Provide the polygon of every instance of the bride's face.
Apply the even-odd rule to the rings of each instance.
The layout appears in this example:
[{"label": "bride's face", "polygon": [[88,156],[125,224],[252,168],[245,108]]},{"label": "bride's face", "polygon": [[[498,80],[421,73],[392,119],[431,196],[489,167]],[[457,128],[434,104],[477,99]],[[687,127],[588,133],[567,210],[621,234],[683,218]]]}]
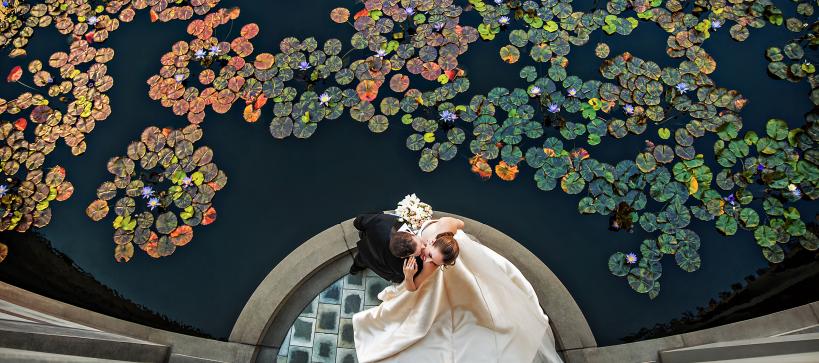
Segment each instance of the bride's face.
[{"label": "bride's face", "polygon": [[429,261],[433,262],[436,266],[440,266],[444,263],[442,254],[438,248],[432,246],[432,243],[426,243],[425,247],[420,256],[423,262]]},{"label": "bride's face", "polygon": [[439,249],[434,247],[430,244],[424,252],[426,254],[426,258],[423,258],[424,261],[432,261],[436,266],[440,266],[444,264],[444,256]]}]

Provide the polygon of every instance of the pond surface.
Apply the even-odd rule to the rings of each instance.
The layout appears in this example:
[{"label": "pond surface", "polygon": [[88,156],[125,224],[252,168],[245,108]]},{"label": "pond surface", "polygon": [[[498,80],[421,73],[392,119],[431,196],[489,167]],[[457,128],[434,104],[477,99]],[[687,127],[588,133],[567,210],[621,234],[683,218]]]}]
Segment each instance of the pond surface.
[{"label": "pond surface", "polygon": [[[149,126],[182,127],[188,123],[148,97],[146,80],[160,68],[159,59],[177,39],[188,39],[183,22],[150,23],[147,12],[139,12],[132,23],[124,25],[105,42],[118,53],[107,66],[116,83],[109,92],[113,113],[88,136],[88,153],[73,158],[61,141],[53,158],[66,168],[76,190],[71,199],[53,207],[53,221],[40,231],[59,249],[86,271],[130,300],[217,337],[226,338],[248,297],[269,271],[298,245],[326,228],[363,212],[393,208],[404,195],[414,193],[437,210],[458,214],[489,224],[523,244],[551,268],[578,301],[600,345],[615,344],[631,332],[679,317],[682,313],[704,305],[722,291],[768,264],[750,232],[741,230],[733,237],[720,236],[711,222],[692,221],[692,227],[702,238],[702,268],[689,274],[676,267],[672,259],[664,259],[663,290],[655,300],[634,292],[623,279],[611,275],[606,262],[614,251],[638,251],[639,241],[653,236],[637,227],[633,233],[607,231],[608,216],[577,214],[577,204],[582,195],[568,195],[559,191],[543,192],[535,187],[532,168],[523,168],[516,181],[482,180],[470,171],[465,151],[430,174],[417,169],[418,153],[407,150],[404,143],[411,130],[396,122],[384,133],[374,134],[346,114],[336,120],[324,120],[312,138],[275,140],[268,131],[269,116],[252,125],[243,121],[239,104],[226,115],[209,114],[202,126],[205,132],[200,144],[212,147],[219,167],[230,177],[226,188],[213,200],[220,216],[214,224],[197,228],[194,240],[168,257],[154,260],[138,250],[129,263],[114,262],[110,222],[94,223],[83,213],[100,183],[110,179],[105,164],[111,156],[124,154],[127,144]],[[745,128],[763,132],[768,118],[783,118],[793,127],[800,125],[812,106],[807,96],[810,90],[806,83],[793,84],[768,77],[765,48],[782,44],[795,36],[783,27],[768,26],[751,30],[750,40],[740,43],[731,39],[726,28],[714,32],[704,47],[719,63],[712,77],[718,85],[738,90],[750,101],[742,112]],[[355,32],[350,26],[333,24],[327,15],[339,2],[299,2],[223,1],[222,6],[240,5],[242,14],[232,32],[245,23],[256,22],[262,30],[254,42],[257,51],[277,51],[279,41],[287,36],[348,39]],[[571,48],[568,72],[584,79],[599,79],[600,60],[594,56],[594,45],[601,40],[611,45],[613,55],[626,51],[662,66],[677,64],[665,54],[666,33],[652,23],[642,23],[630,36],[607,36],[597,31],[586,46]],[[468,94],[485,93],[495,86],[520,87],[519,65],[502,64],[497,54],[503,42],[476,42],[460,61],[472,81]],[[631,135],[590,148],[597,159],[612,163],[632,158],[644,148],[645,135]],[[52,30],[38,30],[28,51],[42,58],[66,42]],[[815,203],[802,202],[802,219],[810,223],[817,210]],[[715,138],[700,140],[708,165],[715,165],[711,146]],[[21,92],[17,85],[3,85],[0,97]],[[13,62],[2,57],[0,69],[8,69]],[[575,4],[576,10],[592,9],[591,1],[587,6]],[[574,146],[566,140],[566,147],[587,145],[579,139]],[[227,26],[217,30],[223,37]],[[469,14],[461,19],[469,25]],[[559,135],[551,128],[546,134]]]}]

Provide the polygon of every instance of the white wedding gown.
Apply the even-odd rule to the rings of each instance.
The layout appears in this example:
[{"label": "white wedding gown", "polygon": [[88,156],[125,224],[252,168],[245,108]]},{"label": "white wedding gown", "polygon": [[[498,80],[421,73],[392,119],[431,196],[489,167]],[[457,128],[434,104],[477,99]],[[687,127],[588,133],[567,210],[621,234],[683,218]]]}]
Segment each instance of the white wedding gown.
[{"label": "white wedding gown", "polygon": [[416,292],[407,291],[403,283],[387,287],[378,295],[383,302],[378,306],[353,315],[353,323],[356,353],[360,363],[375,362],[435,363],[474,362],[551,362],[562,362],[555,349],[553,334],[548,324],[548,317],[543,313],[533,288],[516,267],[503,257],[472,239],[460,229],[454,236],[459,243],[460,253],[455,265],[435,272]]}]

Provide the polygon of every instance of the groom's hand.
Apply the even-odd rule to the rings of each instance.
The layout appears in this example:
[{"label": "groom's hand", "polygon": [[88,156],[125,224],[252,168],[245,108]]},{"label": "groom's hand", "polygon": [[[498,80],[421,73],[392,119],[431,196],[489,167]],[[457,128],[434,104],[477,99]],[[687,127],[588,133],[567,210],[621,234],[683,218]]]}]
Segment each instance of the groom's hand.
[{"label": "groom's hand", "polygon": [[406,279],[407,278],[411,279],[414,277],[415,273],[417,270],[417,265],[414,256],[410,256],[404,260],[403,269],[404,274]]}]

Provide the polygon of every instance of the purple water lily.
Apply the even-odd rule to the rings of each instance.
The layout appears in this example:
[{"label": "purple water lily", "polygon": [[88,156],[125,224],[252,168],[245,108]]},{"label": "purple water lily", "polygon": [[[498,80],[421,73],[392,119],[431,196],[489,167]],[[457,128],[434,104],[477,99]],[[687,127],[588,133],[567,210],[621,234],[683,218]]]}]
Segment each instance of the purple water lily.
[{"label": "purple water lily", "polygon": [[2,1],[2,7],[6,8],[9,7],[9,2],[7,1]]},{"label": "purple water lily", "polygon": [[87,18],[87,23],[92,26],[96,25],[99,21],[99,19],[95,16],[91,16]]},{"label": "purple water lily", "polygon": [[554,103],[550,103],[548,106],[548,111],[551,113],[556,113],[560,112],[560,107],[558,104]]},{"label": "purple water lily", "polygon": [[194,57],[196,60],[200,60],[204,58],[206,55],[206,51],[205,53],[204,49],[199,49],[194,53]]},{"label": "purple water lily", "polygon": [[540,95],[542,91],[540,87],[536,86],[532,86],[529,92],[532,96],[538,96]]},{"label": "purple water lily", "polygon": [[438,22],[433,25],[433,26],[436,31],[441,31],[443,28],[445,24],[442,22]]},{"label": "purple water lily", "polygon": [[152,187],[148,186],[145,186],[140,189],[140,193],[142,197],[142,198],[147,199],[153,196],[154,195],[154,191]]},{"label": "purple water lily", "polygon": [[176,74],[175,76],[174,74],[174,79],[178,82],[182,82],[184,80],[185,76],[182,74]]},{"label": "purple water lily", "polygon": [[301,61],[298,66],[299,69],[303,71],[305,71],[311,68],[311,66],[309,62],[305,61]]},{"label": "purple water lily", "polygon": [[319,101],[320,105],[326,106],[328,105],[330,100],[331,100],[331,97],[325,92],[326,93],[322,93],[319,97]]},{"label": "purple water lily", "polygon": [[630,104],[627,104],[623,106],[623,108],[624,112],[628,115],[633,115],[634,113],[634,106]]},{"label": "purple water lily", "polygon": [[577,93],[577,90],[574,88],[570,88],[567,90],[567,94],[571,97],[575,97]]},{"label": "purple water lily", "polygon": [[503,4],[503,0],[494,0],[494,1],[496,5],[500,5]]},{"label": "purple water lily", "polygon": [[152,198],[151,197],[147,203],[148,208],[151,210],[153,210],[160,205],[159,199],[155,197]]},{"label": "purple water lily", "polygon": [[626,260],[626,263],[631,265],[637,263],[638,259],[637,255],[635,253],[631,252],[625,256]]},{"label": "purple water lily", "polygon": [[385,50],[381,49],[380,49],[376,52],[376,56],[380,58],[383,58],[387,54]]},{"label": "purple water lily", "polygon": [[730,194],[726,197],[723,199],[726,201],[731,205],[735,205],[736,203],[736,198],[733,193],[731,194]]},{"label": "purple water lily", "polygon": [[218,55],[220,51],[219,47],[216,45],[209,47],[209,55],[213,56],[214,55]]},{"label": "purple water lily", "polygon": [[511,19],[507,16],[501,16],[498,20],[498,22],[499,24],[504,26],[509,24],[510,20]]},{"label": "purple water lily", "polygon": [[192,179],[190,176],[186,176],[181,180],[182,184],[184,187],[188,187],[192,185],[193,183]]},{"label": "purple water lily", "polygon": [[441,121],[449,122],[449,123],[453,122],[458,118],[457,114],[449,110],[445,110],[439,113]]},{"label": "purple water lily", "polygon": [[406,15],[411,16],[415,13],[415,11],[413,7],[409,6],[410,7],[406,7],[404,10],[406,14]]},{"label": "purple water lily", "polygon": [[683,94],[690,90],[689,86],[684,82],[680,82],[674,87],[682,94]]},{"label": "purple water lily", "polygon": [[0,197],[2,197],[6,195],[8,193],[9,189],[7,185],[3,184],[4,185],[0,185]]},{"label": "purple water lily", "polygon": [[765,168],[766,167],[762,164],[758,164],[757,167],[757,171],[762,172]]},{"label": "purple water lily", "polygon": [[711,28],[715,30],[716,30],[722,27],[722,21],[718,20],[713,20],[711,23]]}]

